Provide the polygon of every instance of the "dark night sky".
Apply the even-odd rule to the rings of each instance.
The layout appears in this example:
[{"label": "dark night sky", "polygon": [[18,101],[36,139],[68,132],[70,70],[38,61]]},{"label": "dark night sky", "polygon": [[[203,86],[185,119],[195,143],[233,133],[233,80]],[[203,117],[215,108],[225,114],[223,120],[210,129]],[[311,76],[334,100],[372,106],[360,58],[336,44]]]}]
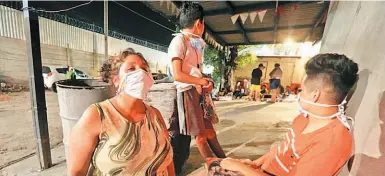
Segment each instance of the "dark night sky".
[{"label": "dark night sky", "polygon": [[[172,32],[154,23],[147,20],[120,6],[114,2],[110,1],[109,4],[109,29],[113,30],[142,39],[168,46],[172,38]],[[104,15],[104,8],[103,1],[93,1],[91,4],[77,8],[67,12],[63,12],[67,15],[83,21],[96,24],[103,27]],[[175,29],[175,25],[169,21],[158,13],[153,11],[141,2],[137,1],[117,1],[121,4],[159,23],[171,29]],[[88,1],[32,1],[34,2],[29,2],[31,7],[42,8],[46,10],[59,10],[78,5]]]}]

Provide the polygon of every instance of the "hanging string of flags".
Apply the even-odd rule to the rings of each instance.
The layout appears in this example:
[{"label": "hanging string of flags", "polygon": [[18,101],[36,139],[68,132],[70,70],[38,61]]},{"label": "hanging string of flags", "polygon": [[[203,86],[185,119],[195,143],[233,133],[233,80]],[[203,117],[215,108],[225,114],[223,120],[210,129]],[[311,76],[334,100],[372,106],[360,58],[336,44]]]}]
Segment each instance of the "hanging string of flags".
[{"label": "hanging string of flags", "polygon": [[247,12],[245,13],[236,14],[232,16],[231,15],[231,19],[234,25],[235,23],[238,19],[239,18],[240,18],[242,23],[244,24],[249,16],[250,18],[251,23],[254,23],[256,17],[258,16],[259,19],[262,24],[263,20],[263,19],[267,11],[268,10],[258,10],[260,11],[255,11],[248,13]]},{"label": "hanging string of flags", "polygon": [[[247,13],[248,12],[244,13],[236,14],[230,17],[233,24],[240,18],[242,23],[245,24],[245,21],[246,23],[248,17],[249,17],[252,24],[254,23],[256,17],[258,16],[260,23],[262,23],[267,11],[267,9],[265,10],[258,10]],[[282,16],[286,11],[286,13],[293,12],[297,9],[298,6],[295,4],[288,7],[282,6],[277,6],[274,10],[273,8],[272,13],[275,17],[277,15]]]},{"label": "hanging string of flags", "polygon": [[216,41],[210,34],[206,32],[204,38],[207,43],[211,45],[215,48],[221,50],[222,50],[225,48],[217,42]]}]

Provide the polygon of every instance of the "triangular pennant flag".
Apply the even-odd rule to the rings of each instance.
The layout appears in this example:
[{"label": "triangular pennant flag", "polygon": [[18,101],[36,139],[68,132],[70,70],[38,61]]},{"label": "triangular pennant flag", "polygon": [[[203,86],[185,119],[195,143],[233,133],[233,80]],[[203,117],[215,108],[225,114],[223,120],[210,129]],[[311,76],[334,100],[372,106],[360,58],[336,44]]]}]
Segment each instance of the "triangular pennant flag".
[{"label": "triangular pennant flag", "polygon": [[171,2],[170,0],[167,0],[167,9],[170,10]]},{"label": "triangular pennant flag", "polygon": [[245,23],[249,14],[247,13],[243,13],[239,15],[241,16],[240,17],[243,24]]},{"label": "triangular pennant flag", "polygon": [[161,8],[163,4],[163,0],[160,0],[160,6]]},{"label": "triangular pennant flag", "polygon": [[232,21],[234,25],[235,23],[240,15],[241,14],[237,14],[232,16],[231,15],[231,19]]},{"label": "triangular pennant flag", "polygon": [[257,12],[252,12],[248,15],[250,16],[251,23],[254,23],[254,21],[257,15]]},{"label": "triangular pennant flag", "polygon": [[172,13],[173,15],[176,9],[176,6],[174,4],[170,5],[172,6]]},{"label": "triangular pennant flag", "polygon": [[267,11],[268,10],[264,10],[262,11],[261,11],[257,13],[260,21],[262,24],[263,20],[263,19]]}]

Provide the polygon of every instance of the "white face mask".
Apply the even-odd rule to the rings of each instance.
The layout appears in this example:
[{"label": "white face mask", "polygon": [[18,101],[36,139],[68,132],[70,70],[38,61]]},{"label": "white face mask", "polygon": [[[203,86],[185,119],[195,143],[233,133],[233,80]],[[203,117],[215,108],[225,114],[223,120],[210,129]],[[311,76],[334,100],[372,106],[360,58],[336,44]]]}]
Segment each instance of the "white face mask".
[{"label": "white face mask", "polygon": [[187,35],[191,35],[196,37],[198,38],[194,38],[192,37],[191,36],[190,41],[192,48],[199,49],[200,49],[202,52],[204,48],[206,43],[204,41],[201,37],[201,36],[188,32],[180,31],[183,34]]},{"label": "white face mask", "polygon": [[121,79],[122,80],[119,86],[118,92],[127,94],[138,99],[144,99],[152,86],[154,82],[152,77],[149,73],[142,69],[137,69],[137,70],[126,73],[125,74]]},{"label": "white face mask", "polygon": [[[337,117],[338,120],[340,120],[340,122],[350,130],[351,127],[347,121],[347,119],[350,119],[354,125],[354,122],[352,118],[348,116],[345,115],[345,110],[344,106],[347,102],[346,100],[346,96],[345,98],[341,104],[336,105],[332,105],[317,103],[306,100],[300,97],[300,94],[298,94],[297,103],[300,114],[301,112],[306,118],[309,114],[310,115],[316,118],[323,119],[328,119],[332,118]],[[307,103],[315,106],[326,107],[338,107],[338,112],[332,115],[328,116],[319,116],[312,113],[303,109],[299,102],[301,99],[301,102]]]}]

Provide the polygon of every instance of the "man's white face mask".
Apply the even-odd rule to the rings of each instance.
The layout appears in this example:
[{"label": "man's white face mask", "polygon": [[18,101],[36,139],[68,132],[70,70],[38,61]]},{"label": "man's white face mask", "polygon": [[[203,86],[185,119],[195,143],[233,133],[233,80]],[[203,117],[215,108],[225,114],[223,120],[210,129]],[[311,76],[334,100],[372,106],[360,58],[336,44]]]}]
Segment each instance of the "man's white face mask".
[{"label": "man's white face mask", "polygon": [[124,93],[129,95],[138,99],[144,99],[151,88],[154,82],[151,74],[146,71],[142,69],[137,69],[137,70],[126,73],[121,77],[121,81],[119,86],[118,93]]},{"label": "man's white face mask", "polygon": [[[313,116],[313,117],[321,119],[325,119],[337,117],[337,119],[341,121],[341,123],[345,126],[350,130],[351,127],[347,121],[347,119],[350,119],[354,123],[352,118],[345,115],[345,110],[344,105],[347,103],[346,98],[345,96],[345,99],[340,104],[336,105],[323,104],[309,101],[305,99],[300,97],[300,94],[298,94],[297,103],[300,114],[301,113],[306,117],[309,115]],[[304,109],[302,107],[300,103],[300,101],[304,103],[310,104],[315,106],[324,107],[338,107],[338,112],[329,116],[319,116]]]}]

